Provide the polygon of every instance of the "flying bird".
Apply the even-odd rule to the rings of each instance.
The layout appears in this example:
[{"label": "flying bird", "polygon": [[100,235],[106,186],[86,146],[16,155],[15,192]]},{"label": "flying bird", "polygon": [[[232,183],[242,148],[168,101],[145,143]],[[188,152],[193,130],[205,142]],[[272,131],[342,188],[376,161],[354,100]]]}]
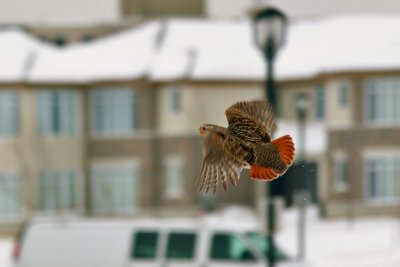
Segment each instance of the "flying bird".
[{"label": "flying bird", "polygon": [[250,168],[249,177],[258,180],[271,181],[284,174],[291,165],[294,159],[294,144],[291,137],[286,135],[271,141],[271,136],[277,127],[274,118],[271,106],[266,102],[262,100],[255,100],[253,101],[243,101],[235,104],[228,108],[225,112],[228,122],[228,128],[211,124],[204,124],[200,126],[198,130],[200,135],[204,137],[203,144],[203,150],[204,158],[199,178],[197,183],[201,192],[205,188],[206,194],[212,187],[214,194],[217,190],[220,180],[225,192],[229,181],[235,187],[243,168]]}]

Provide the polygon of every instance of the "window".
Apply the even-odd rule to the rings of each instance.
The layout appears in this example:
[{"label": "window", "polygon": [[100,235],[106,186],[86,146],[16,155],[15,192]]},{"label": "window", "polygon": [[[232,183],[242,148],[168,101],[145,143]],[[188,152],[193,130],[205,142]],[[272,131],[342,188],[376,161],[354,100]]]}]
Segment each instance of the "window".
[{"label": "window", "polygon": [[66,45],[66,41],[64,37],[60,36],[59,36],[55,39],[54,43],[56,43],[54,44],[61,47]]},{"label": "window", "polygon": [[210,258],[213,260],[218,260],[241,261],[254,261],[255,259],[254,255],[251,252],[244,241],[238,237],[238,236],[226,233],[219,233],[212,236],[211,253]]},{"label": "window", "polygon": [[0,221],[7,220],[12,220],[18,218],[20,215],[21,204],[20,199],[20,182],[19,177],[15,174],[9,174],[1,173],[0,176]]},{"label": "window", "polygon": [[17,135],[18,115],[18,109],[17,94],[15,91],[7,90],[0,90],[0,137],[11,137]]},{"label": "window", "polygon": [[78,176],[77,171],[67,170],[65,171],[44,171],[41,175],[39,181],[40,186],[39,195],[39,202],[40,210],[45,213],[50,213],[76,210],[80,201],[79,186]]},{"label": "window", "polygon": [[93,190],[92,197],[92,203],[95,214],[130,214],[134,212],[137,207],[139,189],[138,188],[138,172],[135,164],[106,164],[104,165],[100,165],[94,166],[92,174],[93,181],[92,190]]},{"label": "window", "polygon": [[367,122],[376,125],[394,125],[392,124],[400,125],[400,105],[397,103],[400,103],[400,79],[376,79],[374,80],[369,80],[366,84],[366,102],[365,100],[366,108],[366,118]]},{"label": "window", "polygon": [[346,107],[348,104],[348,100],[349,82],[347,81],[339,81],[338,84],[338,88],[337,86],[338,92],[338,100],[339,106],[344,107]]},{"label": "window", "polygon": [[396,155],[389,155],[371,156],[365,161],[366,167],[366,183],[367,187],[366,194],[367,198],[370,202],[383,203],[389,203],[399,201],[400,191],[400,154]]},{"label": "window", "polygon": [[183,169],[183,163],[182,159],[177,157],[173,157],[166,160],[166,183],[165,190],[166,197],[171,198],[178,198],[183,196],[184,192]]},{"label": "window", "polygon": [[93,36],[89,35],[84,35],[81,40],[82,42],[86,43],[90,42],[94,39]]},{"label": "window", "polygon": [[134,240],[134,244],[132,254],[132,258],[139,259],[153,259],[156,257],[157,249],[157,245],[159,237],[158,233],[154,232],[137,232]]},{"label": "window", "polygon": [[180,112],[181,110],[181,93],[179,88],[174,86],[174,87],[169,88],[168,92],[169,98],[169,104],[171,113],[176,114]]},{"label": "window", "polygon": [[80,115],[79,94],[78,90],[40,90],[38,93],[38,121],[40,133],[45,136],[52,135],[73,135],[78,133],[79,125],[81,114]]},{"label": "window", "polygon": [[[263,254],[267,257],[269,257],[269,249],[270,247],[266,237],[262,236],[259,234],[255,232],[250,232],[246,234],[246,238]],[[275,245],[274,250],[275,261],[281,261],[288,260],[289,258],[284,252]]]},{"label": "window", "polygon": [[344,191],[348,189],[349,182],[348,171],[348,162],[346,158],[344,157],[337,157],[336,159],[335,157],[334,170],[334,177],[335,189],[338,191]]},{"label": "window", "polygon": [[316,118],[319,119],[324,119],[325,117],[325,88],[321,85],[319,85],[315,90],[316,108]]},{"label": "window", "polygon": [[166,254],[167,252],[166,258],[169,259],[192,259],[194,256],[196,235],[193,233],[170,233],[168,239],[167,250]]},{"label": "window", "polygon": [[130,89],[100,89],[92,91],[91,95],[92,129],[95,134],[102,135],[124,135],[133,133],[137,125],[137,106],[136,95],[134,91]]}]

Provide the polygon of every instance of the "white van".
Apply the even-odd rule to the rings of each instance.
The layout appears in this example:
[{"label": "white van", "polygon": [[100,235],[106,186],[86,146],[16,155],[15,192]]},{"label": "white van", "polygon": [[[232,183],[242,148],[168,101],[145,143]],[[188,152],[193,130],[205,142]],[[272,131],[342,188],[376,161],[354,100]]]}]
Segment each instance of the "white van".
[{"label": "white van", "polygon": [[[191,219],[156,219],[115,220],[73,219],[68,220],[52,219],[37,219],[32,221],[27,225],[17,241],[14,249],[14,267],[21,267],[183,267],[228,267],[240,266],[251,267],[266,266],[267,247],[265,240],[258,233],[258,229],[255,223],[238,219],[232,220],[223,220],[216,217],[199,217]],[[276,251],[277,267],[297,267],[304,266],[290,261],[284,253],[278,249]]]}]

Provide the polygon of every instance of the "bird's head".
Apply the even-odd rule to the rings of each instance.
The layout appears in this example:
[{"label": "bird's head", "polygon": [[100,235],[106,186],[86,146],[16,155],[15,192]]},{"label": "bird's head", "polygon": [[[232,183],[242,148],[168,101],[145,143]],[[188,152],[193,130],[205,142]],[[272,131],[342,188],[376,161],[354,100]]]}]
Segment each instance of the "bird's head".
[{"label": "bird's head", "polygon": [[199,134],[202,136],[207,136],[207,135],[214,127],[214,125],[210,124],[205,124],[201,125],[198,129]]}]

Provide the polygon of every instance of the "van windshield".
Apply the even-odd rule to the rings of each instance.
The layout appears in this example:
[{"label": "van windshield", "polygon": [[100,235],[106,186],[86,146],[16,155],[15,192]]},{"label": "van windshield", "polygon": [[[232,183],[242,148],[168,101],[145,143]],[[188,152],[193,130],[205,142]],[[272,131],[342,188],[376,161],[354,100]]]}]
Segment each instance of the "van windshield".
[{"label": "van windshield", "polygon": [[[267,257],[269,256],[269,251],[270,247],[265,236],[263,236],[256,232],[247,232],[245,236],[261,253]],[[289,259],[289,258],[282,250],[275,246],[275,261],[284,261]]]}]

